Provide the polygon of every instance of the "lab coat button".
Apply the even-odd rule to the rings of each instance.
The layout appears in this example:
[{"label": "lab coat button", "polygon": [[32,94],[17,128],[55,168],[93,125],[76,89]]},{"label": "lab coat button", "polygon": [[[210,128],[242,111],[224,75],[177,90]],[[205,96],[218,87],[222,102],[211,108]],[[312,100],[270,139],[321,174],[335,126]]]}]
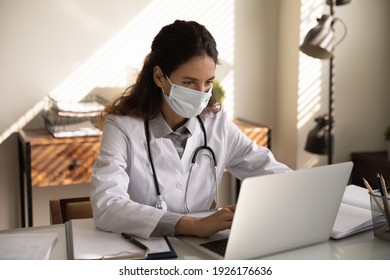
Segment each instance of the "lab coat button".
[{"label": "lab coat button", "polygon": [[180,184],[182,183],[177,183],[176,188],[180,189],[182,185]]}]

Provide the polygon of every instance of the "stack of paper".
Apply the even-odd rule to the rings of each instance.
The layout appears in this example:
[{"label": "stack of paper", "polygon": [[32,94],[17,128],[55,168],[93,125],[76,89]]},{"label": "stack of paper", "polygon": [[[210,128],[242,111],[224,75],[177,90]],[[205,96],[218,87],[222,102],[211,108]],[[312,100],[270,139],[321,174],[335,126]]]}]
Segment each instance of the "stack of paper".
[{"label": "stack of paper", "polygon": [[104,105],[97,102],[81,102],[77,103],[75,102],[71,103],[65,102],[58,102],[54,103],[53,108],[57,112],[59,116],[80,117],[87,117],[96,116],[104,109]]},{"label": "stack of paper", "polygon": [[0,259],[5,260],[45,260],[49,259],[51,251],[53,244],[57,237],[57,233],[16,233],[12,234],[0,234]]}]

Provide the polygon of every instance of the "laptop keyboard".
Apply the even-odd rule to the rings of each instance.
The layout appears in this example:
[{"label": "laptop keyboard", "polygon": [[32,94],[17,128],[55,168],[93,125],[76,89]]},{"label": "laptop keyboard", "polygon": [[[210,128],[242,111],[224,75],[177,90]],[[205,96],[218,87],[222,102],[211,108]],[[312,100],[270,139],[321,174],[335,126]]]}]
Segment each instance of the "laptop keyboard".
[{"label": "laptop keyboard", "polygon": [[199,245],[205,248],[206,248],[223,257],[225,254],[226,249],[227,245],[228,238],[224,238],[226,239],[221,239],[208,242],[204,243],[202,243]]}]

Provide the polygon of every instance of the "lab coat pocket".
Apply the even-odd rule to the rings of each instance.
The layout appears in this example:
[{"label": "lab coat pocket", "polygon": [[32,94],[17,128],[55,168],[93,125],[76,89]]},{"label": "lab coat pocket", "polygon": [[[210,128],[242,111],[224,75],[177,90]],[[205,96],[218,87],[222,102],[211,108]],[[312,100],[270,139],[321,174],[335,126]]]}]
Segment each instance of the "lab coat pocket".
[{"label": "lab coat pocket", "polygon": [[133,161],[130,172],[129,193],[130,199],[136,202],[149,205],[154,205],[156,198],[156,194],[152,170],[149,162],[145,161]]}]

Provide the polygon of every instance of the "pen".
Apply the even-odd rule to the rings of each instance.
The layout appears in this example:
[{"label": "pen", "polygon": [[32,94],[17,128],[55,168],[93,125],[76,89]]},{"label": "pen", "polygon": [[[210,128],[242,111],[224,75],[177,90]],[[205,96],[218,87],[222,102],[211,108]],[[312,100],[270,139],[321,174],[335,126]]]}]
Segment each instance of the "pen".
[{"label": "pen", "polygon": [[134,238],[130,235],[126,233],[122,232],[121,235],[124,238],[134,245],[143,250],[147,251],[148,249],[149,248],[142,243],[136,239]]}]

